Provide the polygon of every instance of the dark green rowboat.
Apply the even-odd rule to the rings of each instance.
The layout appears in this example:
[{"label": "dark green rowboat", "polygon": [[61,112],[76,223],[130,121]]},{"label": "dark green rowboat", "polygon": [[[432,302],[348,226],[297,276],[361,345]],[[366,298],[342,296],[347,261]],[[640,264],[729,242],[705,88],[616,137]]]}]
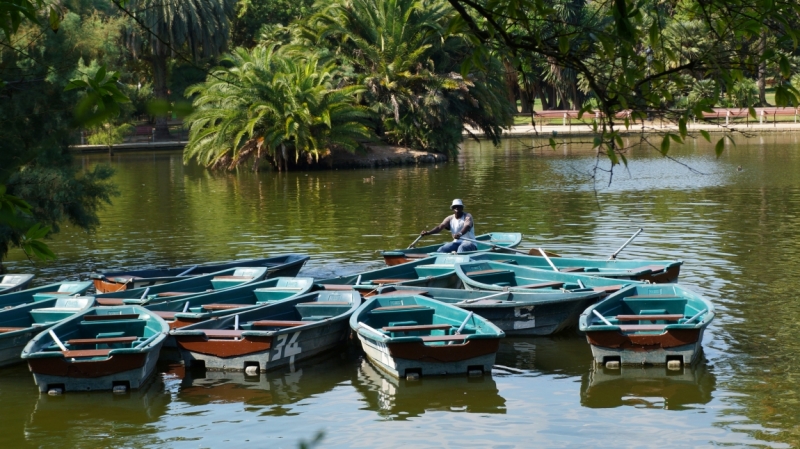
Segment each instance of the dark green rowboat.
[{"label": "dark green rowboat", "polygon": [[[439,249],[444,243],[431,245],[414,248],[392,250],[390,251],[381,251],[387,266],[392,266],[406,263],[423,258],[429,257]],[[476,240],[486,242],[476,244],[479,251],[486,251],[490,250],[496,246],[515,248],[521,242],[522,234],[517,233],[491,232],[493,233],[483,234],[476,237]],[[467,252],[466,255],[472,252]]]}]

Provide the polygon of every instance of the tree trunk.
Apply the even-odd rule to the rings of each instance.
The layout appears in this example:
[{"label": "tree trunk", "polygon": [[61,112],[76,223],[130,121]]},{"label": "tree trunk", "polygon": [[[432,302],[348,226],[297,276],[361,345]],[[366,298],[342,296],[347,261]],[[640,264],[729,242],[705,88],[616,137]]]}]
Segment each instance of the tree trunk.
[{"label": "tree trunk", "polygon": [[517,99],[519,91],[519,77],[517,72],[507,59],[503,61],[505,70],[506,94],[509,101],[513,104],[515,112],[517,111]]},{"label": "tree trunk", "polygon": [[766,62],[763,57],[766,50],[766,41],[767,39],[766,32],[762,32],[759,42],[758,49],[758,53],[761,58],[758,68],[758,74],[757,83],[759,99],[759,106],[768,106],[765,93],[766,87],[766,73],[767,71]]},{"label": "tree trunk", "polygon": [[[156,99],[164,102],[168,102],[167,78],[167,59],[165,55],[154,54],[151,59],[153,68],[154,95]],[[170,137],[167,121],[167,116],[163,115],[158,115],[155,119],[155,127],[154,140],[168,140]]]}]

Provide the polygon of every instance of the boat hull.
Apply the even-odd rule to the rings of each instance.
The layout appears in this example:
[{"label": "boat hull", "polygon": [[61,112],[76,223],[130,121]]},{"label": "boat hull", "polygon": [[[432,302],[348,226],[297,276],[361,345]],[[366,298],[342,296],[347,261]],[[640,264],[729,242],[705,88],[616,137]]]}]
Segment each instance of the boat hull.
[{"label": "boat hull", "polygon": [[609,360],[619,360],[622,365],[638,364],[655,365],[664,365],[673,360],[679,360],[682,364],[689,365],[695,362],[702,349],[702,341],[704,329],[676,330],[667,331],[658,335],[624,335],[615,331],[594,331],[586,332],[586,338],[591,346],[593,358],[596,364],[603,364]]},{"label": "boat hull", "polygon": [[0,367],[10,366],[22,362],[20,356],[22,351],[27,343],[40,332],[46,329],[45,326],[40,328],[30,328],[22,332],[4,333],[0,334]]},{"label": "boat hull", "polygon": [[175,339],[185,366],[190,367],[201,361],[207,370],[221,370],[244,371],[247,367],[256,365],[261,372],[277,369],[317,355],[331,349],[344,342],[349,332],[348,320],[344,320],[304,330],[277,335],[273,337],[244,336],[239,340],[221,340],[207,339],[203,336],[185,335],[187,336],[175,335]]},{"label": "boat hull", "polygon": [[[393,266],[420,260],[422,258],[429,257],[443,245],[441,243],[436,245],[429,245],[417,248],[400,249],[391,251],[383,251],[382,255],[387,266]],[[479,250],[463,253],[467,255],[484,251],[488,251],[493,249],[492,244],[503,247],[515,248],[521,242],[522,234],[518,233],[490,233],[477,236],[475,240],[489,242],[477,244]]]},{"label": "boat hull", "polygon": [[496,358],[496,353],[499,348],[499,339],[488,339],[468,340],[461,344],[429,346],[421,342],[383,343],[358,334],[363,349],[368,359],[378,368],[395,377],[404,377],[411,373],[416,373],[422,376],[454,374],[465,374],[473,370],[480,370],[486,374],[490,374]]},{"label": "boat hull", "polygon": [[66,392],[71,391],[85,391],[110,390],[119,385],[125,385],[132,389],[138,389],[154,372],[163,341],[152,346],[152,350],[146,352],[134,354],[115,354],[103,360],[96,360],[76,362],[68,361],[64,358],[52,358],[28,359],[28,365],[40,392],[48,392],[51,388],[60,387]]},{"label": "boat hull", "polygon": [[503,331],[507,336],[546,336],[572,329],[577,327],[578,319],[582,311],[597,300],[597,296],[589,296],[569,301],[564,301],[547,304],[499,304],[494,307],[485,306],[479,303],[473,304],[454,304],[459,307],[477,314],[490,321]]}]

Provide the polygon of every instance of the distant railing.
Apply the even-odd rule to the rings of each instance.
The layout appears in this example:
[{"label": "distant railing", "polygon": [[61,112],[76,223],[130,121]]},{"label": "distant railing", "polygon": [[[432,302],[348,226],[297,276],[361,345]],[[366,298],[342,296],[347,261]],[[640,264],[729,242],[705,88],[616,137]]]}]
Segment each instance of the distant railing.
[{"label": "distant railing", "polygon": [[[778,117],[793,117],[796,124],[800,115],[800,108],[778,107],[763,107],[761,108],[755,108],[756,116],[759,124],[764,124],[764,122],[776,124]],[[724,118],[726,126],[733,120],[744,118],[747,124],[753,118],[749,113],[749,108],[714,108],[712,112],[703,112],[703,119],[713,119],[721,122]],[[549,124],[554,119],[562,119],[562,126],[571,126],[573,119],[578,120],[579,110],[547,110],[545,111],[533,111],[533,120],[540,120],[541,125]],[[605,116],[599,110],[591,113],[585,111],[582,118],[582,122],[589,122],[596,121]],[[616,112],[615,117],[620,119],[631,118],[631,110]]]}]

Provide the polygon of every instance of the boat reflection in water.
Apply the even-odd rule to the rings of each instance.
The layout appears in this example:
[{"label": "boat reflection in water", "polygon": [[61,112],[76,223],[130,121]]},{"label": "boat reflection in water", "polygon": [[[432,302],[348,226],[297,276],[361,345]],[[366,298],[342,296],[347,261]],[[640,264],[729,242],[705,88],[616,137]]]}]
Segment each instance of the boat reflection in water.
[{"label": "boat reflection in water", "polygon": [[346,348],[331,353],[326,356],[281,369],[272,370],[255,376],[250,376],[240,371],[220,371],[208,370],[204,371],[185,370],[176,399],[194,405],[205,405],[215,403],[242,403],[247,405],[269,407],[262,414],[280,416],[290,412],[280,406],[293,404],[304,399],[330,391],[342,382],[350,382],[353,376],[351,363],[343,363],[343,359],[352,357]]},{"label": "boat reflection in water", "polygon": [[[58,396],[40,395],[34,410],[25,426],[25,434],[28,442],[37,446],[71,446],[84,445],[98,447],[112,447],[132,442],[126,438],[134,436],[138,444],[145,445],[156,443],[158,430],[156,423],[167,413],[171,398],[170,392],[166,390],[162,376],[156,374],[135,390],[130,390],[123,394],[114,394],[108,391],[94,392],[73,392]],[[152,442],[147,435],[153,437]]]},{"label": "boat reflection in water", "polygon": [[620,369],[607,369],[601,366],[593,366],[589,372],[583,376],[581,388],[581,405],[590,408],[614,408],[622,406],[676,410],[690,409],[694,405],[706,404],[711,401],[716,384],[715,376],[707,367],[703,358],[693,366],[686,366],[679,370],[669,370],[663,366],[640,367],[636,366],[624,366]]},{"label": "boat reflection in water", "polygon": [[591,351],[584,338],[571,333],[556,336],[531,338],[506,338],[502,340],[496,358],[495,369],[511,368],[511,373],[517,373],[517,370],[534,375],[570,376],[579,377],[585,373],[592,360]]},{"label": "boat reflection in water", "polygon": [[464,376],[439,376],[423,377],[415,381],[394,378],[381,372],[364,358],[359,366],[357,379],[353,383],[354,387],[363,395],[369,410],[377,411],[380,416],[397,420],[403,420],[420,416],[429,411],[506,414],[505,399],[500,395],[496,384],[491,376],[470,377]]}]

